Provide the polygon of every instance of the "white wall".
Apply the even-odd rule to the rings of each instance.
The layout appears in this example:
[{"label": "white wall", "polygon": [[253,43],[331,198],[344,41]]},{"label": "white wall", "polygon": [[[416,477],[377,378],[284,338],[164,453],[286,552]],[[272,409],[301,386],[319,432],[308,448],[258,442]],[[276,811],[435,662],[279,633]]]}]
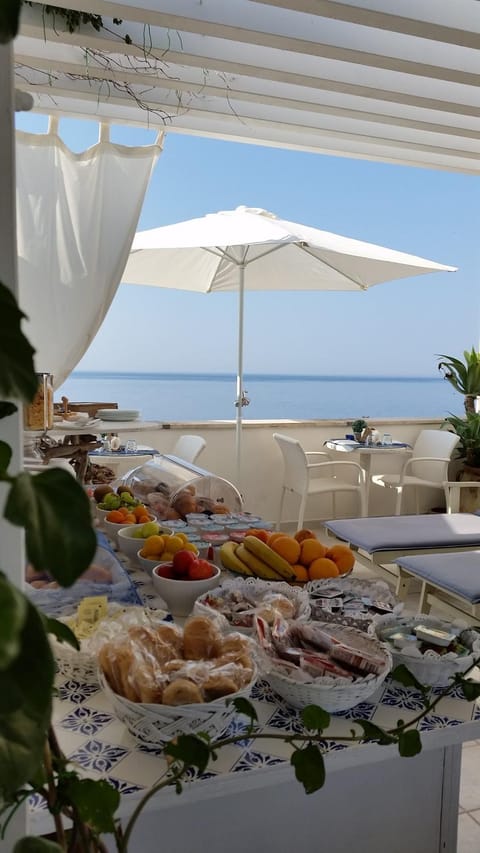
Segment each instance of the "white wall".
[{"label": "white wall", "polygon": [[[298,439],[306,450],[322,450],[326,439],[343,437],[351,430],[344,421],[246,421],[243,430],[243,460],[245,509],[261,514],[265,519],[276,519],[281,487],[283,468],[281,455],[272,436],[276,431]],[[170,453],[179,435],[189,433],[202,435],[208,444],[196,463],[201,467],[235,483],[235,426],[233,422],[188,423],[171,424],[169,428],[156,428],[139,433],[132,431],[131,436],[140,443],[154,447],[162,453]],[[374,422],[380,433],[390,432],[395,440],[405,441],[412,444],[421,429],[439,428],[441,421],[382,420]],[[373,485],[370,496],[370,515],[393,515],[394,496]],[[389,455],[381,454],[372,461],[372,472],[398,470],[405,456],[393,450]],[[312,499],[308,506],[306,518],[314,520],[331,517],[331,498]],[[337,515],[356,515],[355,498],[347,495],[337,498]],[[296,520],[297,501],[293,497],[285,502],[284,520]],[[426,496],[422,507],[426,510],[441,503],[442,495],[434,492]],[[407,510],[415,511],[413,503],[407,502]],[[347,459],[346,454],[338,454],[338,458]],[[122,432],[122,438],[128,438],[130,434]],[[356,453],[347,457],[355,461]]]}]

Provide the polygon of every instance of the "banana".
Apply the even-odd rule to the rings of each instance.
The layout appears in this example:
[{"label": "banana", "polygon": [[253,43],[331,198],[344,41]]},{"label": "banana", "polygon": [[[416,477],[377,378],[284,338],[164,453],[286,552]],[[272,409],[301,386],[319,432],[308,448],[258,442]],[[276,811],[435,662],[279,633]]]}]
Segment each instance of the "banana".
[{"label": "banana", "polygon": [[244,544],[240,544],[237,548],[236,555],[242,562],[244,562],[255,576],[264,580],[271,581],[278,581],[282,579],[278,573],[263,561],[246,548]]},{"label": "banana", "polygon": [[271,548],[255,536],[246,536],[243,543],[245,548],[273,570],[278,575],[283,579],[288,580],[295,580],[295,574],[288,562]]},{"label": "banana", "polygon": [[247,564],[241,561],[236,554],[237,544],[232,541],[227,541],[220,547],[220,556],[223,566],[227,569],[233,572],[247,576],[253,576],[254,574]]}]

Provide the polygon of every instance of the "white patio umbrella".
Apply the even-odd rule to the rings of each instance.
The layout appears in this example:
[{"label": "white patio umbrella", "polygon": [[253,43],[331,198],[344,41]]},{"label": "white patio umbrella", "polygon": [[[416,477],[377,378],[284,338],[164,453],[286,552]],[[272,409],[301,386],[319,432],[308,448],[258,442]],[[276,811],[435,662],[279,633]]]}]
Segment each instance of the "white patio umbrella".
[{"label": "white patio umbrella", "polygon": [[245,290],[305,290],[358,291],[388,281],[438,271],[455,271],[455,267],[446,266],[418,257],[284,220],[265,210],[241,206],[233,210],[208,214],[203,217],[136,233],[122,280],[127,283],[201,292],[239,291],[238,354],[236,393],[236,459],[237,485],[241,484],[241,439],[243,388],[243,327]]}]

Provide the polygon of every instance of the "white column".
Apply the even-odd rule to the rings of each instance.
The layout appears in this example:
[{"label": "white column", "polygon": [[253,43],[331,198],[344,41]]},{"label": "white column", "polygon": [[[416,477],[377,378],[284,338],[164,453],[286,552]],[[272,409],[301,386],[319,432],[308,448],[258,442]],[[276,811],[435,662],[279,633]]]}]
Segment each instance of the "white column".
[{"label": "white column", "polygon": [[[0,280],[17,295],[16,233],[15,220],[15,168],[14,145],[14,114],[12,45],[0,45],[0,134]],[[6,487],[0,483],[0,569],[15,583],[20,586],[23,581],[24,559],[22,531],[3,520],[3,509],[6,492]],[[20,466],[23,453],[21,426],[21,416],[16,415],[0,420],[0,439],[9,443],[13,451],[11,470],[16,471]],[[4,841],[0,843],[0,853],[11,853],[15,839],[26,833],[26,810],[21,807],[12,821]]]}]

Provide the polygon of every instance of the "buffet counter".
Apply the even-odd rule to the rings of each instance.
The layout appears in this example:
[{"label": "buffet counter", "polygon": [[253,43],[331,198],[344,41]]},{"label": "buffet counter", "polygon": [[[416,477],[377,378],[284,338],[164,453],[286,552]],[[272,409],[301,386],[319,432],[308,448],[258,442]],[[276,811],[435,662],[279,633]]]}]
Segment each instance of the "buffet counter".
[{"label": "buffet counter", "polygon": [[[203,775],[186,783],[180,797],[168,788],[153,797],[139,820],[131,840],[130,853],[184,853],[195,850],[213,853],[258,851],[269,845],[278,853],[325,851],[343,853],[350,848],[358,853],[402,853],[407,849],[429,853],[456,853],[456,842],[461,749],[462,742],[480,737],[480,706],[454,695],[441,700],[434,713],[419,723],[424,751],[415,758],[400,758],[395,747],[370,744],[345,745],[337,739],[349,734],[355,719],[367,719],[384,726],[394,726],[399,719],[409,720],[421,711],[420,695],[387,679],[373,698],[333,717],[325,744],[327,776],[326,786],[314,795],[306,796],[289,763],[292,747],[282,739],[301,731],[298,713],[259,679],[251,695],[263,732],[283,736],[277,740],[246,741],[225,747]],[[62,677],[59,681],[54,718],[58,739],[67,756],[90,777],[108,779],[122,794],[120,816],[127,819],[141,796],[168,771],[160,749],[150,749],[136,742],[116,716],[96,681]],[[163,607],[146,573],[125,563],[145,605]],[[33,796],[30,803],[30,832],[41,835],[52,830],[50,815]],[[229,732],[241,731],[242,721],[235,717]]]}]

